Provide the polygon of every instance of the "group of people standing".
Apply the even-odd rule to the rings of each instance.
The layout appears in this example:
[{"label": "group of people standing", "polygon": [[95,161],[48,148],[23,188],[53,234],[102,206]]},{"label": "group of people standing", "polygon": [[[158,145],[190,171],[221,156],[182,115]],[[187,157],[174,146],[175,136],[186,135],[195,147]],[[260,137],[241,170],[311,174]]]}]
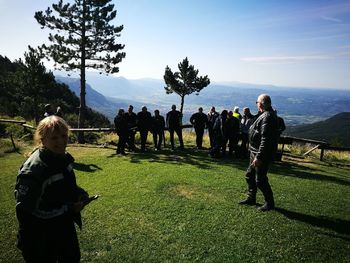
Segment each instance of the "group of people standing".
[{"label": "group of people standing", "polygon": [[202,149],[202,140],[205,128],[209,129],[208,130],[210,145],[210,155],[215,158],[227,155],[225,153],[228,145],[229,155],[233,155],[233,152],[238,157],[243,157],[247,152],[247,143],[240,145],[243,147],[238,147],[239,140],[242,139],[242,132],[248,130],[254,116],[250,114],[249,108],[244,108],[244,115],[242,116],[239,112],[239,108],[235,107],[233,111],[223,110],[220,114],[216,111],[214,105],[210,110],[207,115],[203,113],[203,109],[200,107],[197,113],[193,114],[190,119],[190,121],[194,126],[196,134],[196,140],[197,148]]},{"label": "group of people standing", "polygon": [[128,146],[129,151],[135,151],[135,139],[136,131],[140,131],[141,143],[141,152],[146,151],[146,143],[149,130],[152,132],[155,149],[156,151],[161,150],[161,146],[164,139],[164,131],[167,123],[170,135],[171,147],[173,150],[175,146],[174,139],[174,133],[176,133],[178,137],[180,145],[180,149],[184,149],[182,134],[182,113],[176,109],[176,105],[172,105],[172,109],[166,114],[166,119],[161,115],[159,109],[155,109],[153,117],[148,111],[146,105],[142,107],[141,111],[136,114],[133,110],[133,106],[129,105],[127,112],[120,108],[117,115],[114,119],[115,128],[119,138],[117,148],[117,154],[121,154],[125,155],[125,147]]},{"label": "group of people standing", "polygon": [[[152,133],[154,145],[156,151],[161,150],[162,143],[164,140],[164,132],[166,127],[168,128],[170,136],[171,148],[173,151],[175,148],[175,143],[174,136],[176,132],[180,144],[179,148],[184,150],[184,146],[182,132],[182,122],[183,114],[176,109],[176,105],[172,105],[171,110],[166,114],[166,118],[160,115],[160,111],[156,109],[153,116],[148,111],[146,106],[143,106],[140,112],[136,113],[133,110],[133,106],[130,104],[126,113],[123,109],[119,109],[117,114],[114,119],[114,123],[117,134],[119,138],[117,146],[117,154],[125,154],[125,147],[128,146],[129,151],[133,152],[136,149],[135,144],[135,136],[137,131],[139,131],[141,140],[141,152],[146,151],[146,142],[149,130]],[[196,119],[195,129],[199,131],[199,119]],[[201,139],[198,135],[198,140],[201,140],[200,144],[201,144],[205,126],[204,125]]]},{"label": "group of people standing", "polygon": [[[210,146],[210,155],[214,158],[225,156],[227,147],[229,155],[235,154],[236,157],[247,157],[248,151],[248,131],[254,117],[250,112],[250,108],[244,108],[243,115],[239,114],[239,108],[235,107],[233,111],[224,110],[220,113],[216,112],[214,105],[207,114],[203,112],[202,106],[190,118],[190,122],[193,126],[196,134],[196,145],[197,149],[203,149],[203,139],[206,128],[208,131]],[[114,119],[115,128],[119,138],[117,146],[117,154],[125,154],[125,149],[127,145],[129,151],[135,151],[135,136],[137,131],[139,131],[141,140],[141,152],[145,152],[148,132],[151,132],[153,136],[154,147],[156,151],[160,151],[164,140],[164,131],[167,126],[170,136],[171,148],[173,151],[175,147],[174,136],[176,132],[179,142],[179,149],[184,149],[182,130],[182,113],[176,109],[176,105],[172,105],[171,110],[167,113],[165,118],[161,115],[158,109],[155,110],[153,116],[148,111],[146,106],[143,106],[140,112],[136,113],[133,110],[133,106],[129,105],[128,110],[120,109]],[[238,146],[240,140],[243,142]]]}]

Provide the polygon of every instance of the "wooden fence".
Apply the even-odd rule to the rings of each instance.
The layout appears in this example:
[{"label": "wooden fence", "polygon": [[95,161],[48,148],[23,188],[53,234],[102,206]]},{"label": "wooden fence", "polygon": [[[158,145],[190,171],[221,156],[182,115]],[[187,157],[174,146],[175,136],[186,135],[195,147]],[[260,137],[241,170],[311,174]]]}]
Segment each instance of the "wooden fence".
[{"label": "wooden fence", "polygon": [[[328,142],[309,139],[293,137],[291,136],[281,136],[278,143],[282,145],[281,155],[283,155],[285,145],[291,145],[295,143],[306,145],[306,144],[311,145],[312,148],[305,152],[302,156],[306,156],[312,152],[317,149],[321,149],[320,156],[320,160],[323,160],[325,150],[328,150],[344,152],[350,152],[350,147],[337,147],[331,146]],[[116,130],[113,128],[71,128],[70,131],[73,132],[113,132]],[[34,130],[36,128],[32,126],[27,124],[26,125],[26,121],[12,120],[4,119],[0,119],[0,122],[16,124],[20,125],[24,128],[26,128]],[[193,125],[189,124],[181,125],[182,129],[193,128]],[[13,137],[10,135],[10,136],[14,146]],[[169,130],[166,127],[165,130]]]}]

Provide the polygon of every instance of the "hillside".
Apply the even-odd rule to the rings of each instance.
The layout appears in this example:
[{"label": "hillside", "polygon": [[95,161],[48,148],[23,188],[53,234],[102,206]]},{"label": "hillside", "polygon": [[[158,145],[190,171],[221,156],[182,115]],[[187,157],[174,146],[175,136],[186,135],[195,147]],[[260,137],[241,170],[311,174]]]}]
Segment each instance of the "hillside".
[{"label": "hillside", "polygon": [[336,146],[341,146],[350,147],[350,112],[343,112],[334,116],[323,121],[316,122],[312,124],[293,126],[288,127],[285,134],[293,136],[311,139],[322,140],[326,141]]},{"label": "hillside", "polygon": [[[91,85],[87,83],[86,86],[86,98],[88,106],[101,113],[108,117],[109,121],[113,119],[116,113],[118,108],[126,108],[129,102],[122,99],[113,99],[109,98],[109,99],[91,87]],[[80,81],[78,78],[74,78],[64,77],[56,74],[55,78],[57,82],[66,84],[75,95],[79,97],[80,91]]]}]

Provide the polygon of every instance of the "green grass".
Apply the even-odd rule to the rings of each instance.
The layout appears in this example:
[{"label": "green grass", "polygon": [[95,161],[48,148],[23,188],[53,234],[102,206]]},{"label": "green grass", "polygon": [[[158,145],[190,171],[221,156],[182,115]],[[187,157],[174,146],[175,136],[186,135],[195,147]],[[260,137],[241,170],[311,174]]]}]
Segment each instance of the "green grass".
[{"label": "green grass", "polygon": [[[241,206],[236,203],[243,198],[246,187],[244,177],[247,161],[230,159],[214,160],[208,157],[206,152],[198,152],[191,150],[180,152],[163,151],[159,153],[137,153],[124,156],[117,156],[114,149],[79,147],[69,147],[68,149],[76,159],[77,182],[91,194],[101,194],[100,198],[89,205],[83,212],[83,231],[78,231],[81,246],[82,262],[348,262],[350,255],[350,168],[333,167],[320,162],[310,161],[306,159],[286,159],[272,166],[269,177],[275,195],[277,210],[266,213],[257,212],[256,207]],[[2,169],[0,187],[0,241],[1,247],[0,262],[22,262],[20,253],[15,246],[17,223],[15,216],[13,191],[18,168],[25,158],[17,153],[8,153],[0,158],[0,164]],[[263,199],[259,191],[258,202],[262,205]]]}]

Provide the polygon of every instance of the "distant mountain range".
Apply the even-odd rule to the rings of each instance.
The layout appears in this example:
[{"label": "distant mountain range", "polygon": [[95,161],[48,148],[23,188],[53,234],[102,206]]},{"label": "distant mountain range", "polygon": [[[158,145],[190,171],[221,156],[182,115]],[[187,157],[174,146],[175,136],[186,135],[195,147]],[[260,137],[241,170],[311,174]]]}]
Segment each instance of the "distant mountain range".
[{"label": "distant mountain range", "polygon": [[[271,85],[259,85],[235,82],[226,82],[224,83],[212,83],[201,91],[198,95],[192,94],[185,97],[184,116],[185,123],[191,114],[197,111],[199,106],[203,107],[204,111],[208,111],[211,106],[216,106],[218,111],[225,109],[232,110],[234,106],[245,107],[249,107],[253,113],[257,112],[255,102],[258,95],[262,93],[268,93],[272,98],[274,107],[278,110],[278,114],[284,118],[287,125],[309,124],[326,119],[341,112],[350,112],[350,90],[331,90],[289,87],[279,87]],[[87,72],[87,104],[94,109],[106,115],[109,119],[113,119],[118,108],[127,108],[128,104],[133,104],[136,112],[138,112],[144,104],[152,114],[154,109],[158,108],[164,116],[170,109],[172,104],[180,105],[180,97],[175,94],[166,95],[164,88],[164,81],[155,79],[141,79],[133,80],[120,77],[101,75],[94,72]],[[60,72],[55,72],[56,79],[67,84],[79,97],[79,80],[78,76],[72,77],[62,77]]]},{"label": "distant mountain range", "polygon": [[332,144],[333,145],[341,146],[350,147],[350,112],[343,112],[323,121],[317,122],[312,124],[293,126],[287,127],[285,134],[290,135],[296,137],[319,140],[323,140]]}]

